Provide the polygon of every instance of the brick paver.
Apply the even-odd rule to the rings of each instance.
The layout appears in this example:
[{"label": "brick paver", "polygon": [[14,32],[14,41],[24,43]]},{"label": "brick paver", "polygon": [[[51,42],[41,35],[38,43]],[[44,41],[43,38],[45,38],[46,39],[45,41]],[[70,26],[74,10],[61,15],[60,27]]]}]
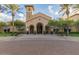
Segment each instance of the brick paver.
[{"label": "brick paver", "polygon": [[15,54],[19,55],[17,54],[25,55],[23,54],[27,55],[31,54],[32,55],[51,55],[49,54],[56,55],[54,54],[58,55],[61,55],[68,54],[66,55],[71,54],[79,54],[79,38],[77,37],[72,37],[68,36],[67,37],[65,36],[48,35],[30,35],[22,34],[16,37],[8,37],[5,39],[1,40],[1,37],[0,40],[0,54],[8,54],[17,55]]}]

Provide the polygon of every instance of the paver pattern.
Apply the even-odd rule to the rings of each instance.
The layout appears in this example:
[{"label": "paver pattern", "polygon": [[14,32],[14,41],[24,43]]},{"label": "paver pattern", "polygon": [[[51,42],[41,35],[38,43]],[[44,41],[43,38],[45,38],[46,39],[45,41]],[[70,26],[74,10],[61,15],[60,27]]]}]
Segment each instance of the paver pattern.
[{"label": "paver pattern", "polygon": [[0,54],[3,55],[70,55],[75,54],[75,55],[79,54],[79,37],[73,37],[67,36],[63,36],[49,35],[51,34],[47,35],[43,35],[41,34],[37,35],[29,34],[31,35],[24,34],[22,34],[17,36],[11,37],[0,37]]}]

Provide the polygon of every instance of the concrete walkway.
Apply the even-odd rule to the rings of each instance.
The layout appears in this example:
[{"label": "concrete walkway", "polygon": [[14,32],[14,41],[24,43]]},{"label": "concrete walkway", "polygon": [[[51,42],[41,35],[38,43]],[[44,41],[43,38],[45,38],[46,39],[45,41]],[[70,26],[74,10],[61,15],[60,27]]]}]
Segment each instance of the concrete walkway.
[{"label": "concrete walkway", "polygon": [[77,41],[78,42],[79,41],[79,37],[66,36],[60,36],[47,34],[47,35],[40,34],[36,35],[32,34],[26,35],[28,34],[21,34],[17,36],[12,36],[0,37],[0,41],[9,41],[22,40],[62,40],[73,41]]}]

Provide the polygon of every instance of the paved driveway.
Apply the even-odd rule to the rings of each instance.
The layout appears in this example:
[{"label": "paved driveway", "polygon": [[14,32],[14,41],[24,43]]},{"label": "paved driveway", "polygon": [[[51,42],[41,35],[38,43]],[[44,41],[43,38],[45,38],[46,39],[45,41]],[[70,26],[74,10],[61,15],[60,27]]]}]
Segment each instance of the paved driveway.
[{"label": "paved driveway", "polygon": [[79,54],[79,38],[77,37],[73,37],[67,36],[69,37],[63,36],[49,35],[30,35],[22,34],[16,37],[10,37],[12,38],[7,37],[6,39],[0,41],[0,54],[2,54],[6,55],[4,54],[8,55],[6,54],[13,55],[20,55],[18,54],[23,55],[51,55],[49,54],[56,55],[54,54],[58,55],[62,55],[67,54],[65,55],[74,54]]}]

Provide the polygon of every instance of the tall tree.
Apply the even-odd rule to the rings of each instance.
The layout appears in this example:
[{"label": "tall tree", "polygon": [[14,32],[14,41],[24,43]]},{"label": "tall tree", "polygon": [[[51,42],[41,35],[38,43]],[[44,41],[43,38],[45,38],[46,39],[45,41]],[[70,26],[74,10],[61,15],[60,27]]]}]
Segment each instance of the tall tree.
[{"label": "tall tree", "polygon": [[7,4],[7,8],[8,8],[10,12],[11,10],[12,19],[12,23],[13,31],[14,33],[14,18],[16,13],[19,9],[19,5],[15,4]]},{"label": "tall tree", "polygon": [[[62,12],[63,12],[63,16],[65,13],[67,16],[66,20],[71,20],[69,19],[70,11],[70,7],[73,5],[69,4],[64,4],[60,5],[61,9],[60,9],[59,13]],[[69,33],[69,26],[67,25],[71,25],[66,23],[65,26],[65,27],[67,31],[67,36]],[[68,23],[72,21],[66,21],[64,22],[69,22]]]},{"label": "tall tree", "polygon": [[63,16],[65,13],[67,16],[67,20],[69,18],[70,10],[70,6],[72,5],[68,4],[64,4],[60,5],[61,9],[60,9],[59,13],[62,12],[63,12]]},{"label": "tall tree", "polygon": [[73,4],[74,11],[75,13],[79,11],[79,4],[75,4],[74,6]]}]

